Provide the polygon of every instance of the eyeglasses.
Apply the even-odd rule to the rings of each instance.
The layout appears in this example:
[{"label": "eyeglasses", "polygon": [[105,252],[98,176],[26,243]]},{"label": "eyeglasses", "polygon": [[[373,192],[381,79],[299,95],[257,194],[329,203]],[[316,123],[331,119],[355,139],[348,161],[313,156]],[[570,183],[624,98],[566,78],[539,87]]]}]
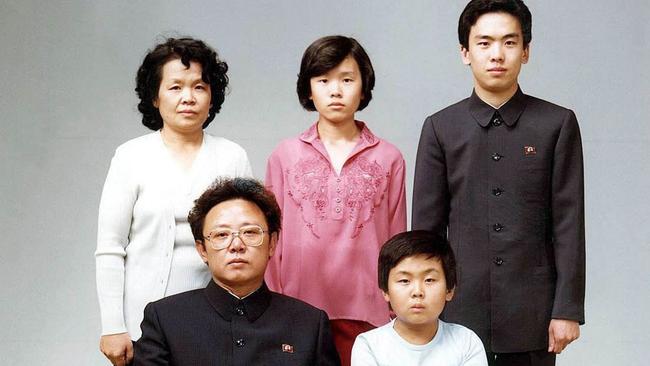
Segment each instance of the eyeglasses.
[{"label": "eyeglasses", "polygon": [[247,246],[256,247],[262,245],[264,238],[264,233],[268,231],[257,225],[249,225],[241,227],[237,232],[229,229],[218,229],[210,232],[204,239],[208,241],[213,249],[218,250],[225,249],[230,246],[234,238],[237,237]]}]

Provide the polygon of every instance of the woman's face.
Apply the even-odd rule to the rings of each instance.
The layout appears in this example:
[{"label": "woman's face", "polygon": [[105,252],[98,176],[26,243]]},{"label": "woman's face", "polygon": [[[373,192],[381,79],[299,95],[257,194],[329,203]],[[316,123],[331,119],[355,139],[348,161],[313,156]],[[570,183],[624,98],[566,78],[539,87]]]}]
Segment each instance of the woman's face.
[{"label": "woman's face", "polygon": [[163,65],[161,82],[154,105],[158,109],[163,121],[163,128],[179,133],[195,133],[202,130],[203,124],[206,120],[211,106],[211,94],[210,85],[202,80],[202,67],[199,63],[191,61],[188,69],[178,58],[169,61]]}]

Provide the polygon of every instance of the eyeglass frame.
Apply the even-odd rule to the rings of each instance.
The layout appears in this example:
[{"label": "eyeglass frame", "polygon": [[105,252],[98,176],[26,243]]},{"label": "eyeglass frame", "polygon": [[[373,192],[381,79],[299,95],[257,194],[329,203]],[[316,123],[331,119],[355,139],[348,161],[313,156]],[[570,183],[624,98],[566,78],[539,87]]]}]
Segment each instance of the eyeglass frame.
[{"label": "eyeglass frame", "polygon": [[[228,244],[222,247],[216,247],[216,244],[208,237],[203,237],[204,241],[209,242],[211,247],[215,250],[222,250],[226,249],[231,246],[233,242],[235,237],[239,238],[239,239],[245,246],[250,247],[257,247],[261,246],[264,242],[264,234],[269,232],[269,230],[265,230],[261,225],[254,224],[246,225],[242,226],[237,230],[226,229],[230,231]],[[259,243],[254,245],[247,244],[241,236],[241,232],[242,228],[246,228],[249,227],[254,227],[259,228],[262,234]],[[213,231],[207,234],[209,235],[215,231]]]}]

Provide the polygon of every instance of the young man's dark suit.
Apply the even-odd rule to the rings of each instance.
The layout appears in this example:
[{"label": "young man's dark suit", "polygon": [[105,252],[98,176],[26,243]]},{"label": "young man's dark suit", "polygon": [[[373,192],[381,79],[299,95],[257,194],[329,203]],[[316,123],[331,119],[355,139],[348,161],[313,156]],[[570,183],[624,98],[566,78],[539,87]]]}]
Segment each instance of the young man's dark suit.
[{"label": "young man's dark suit", "polygon": [[572,111],[524,94],[519,90],[499,111],[501,118],[494,118],[495,109],[482,101],[476,94],[427,118],[422,129],[416,161],[412,217],[413,229],[427,229],[447,233],[458,262],[459,283],[454,298],[445,308],[443,319],[470,327],[480,336],[489,352],[506,353],[548,349],[548,329],[551,318],[574,320],[584,324],[584,300],[585,278],[583,168],[581,141],[576,117]]},{"label": "young man's dark suit", "polygon": [[236,298],[211,280],[207,288],[187,292],[165,298],[147,305],[142,324],[142,336],[135,344],[134,365],[186,365],[191,366],[206,365],[339,365],[339,358],[331,337],[328,318],[325,312],[301,301],[269,291],[265,284],[255,292],[241,300]]}]

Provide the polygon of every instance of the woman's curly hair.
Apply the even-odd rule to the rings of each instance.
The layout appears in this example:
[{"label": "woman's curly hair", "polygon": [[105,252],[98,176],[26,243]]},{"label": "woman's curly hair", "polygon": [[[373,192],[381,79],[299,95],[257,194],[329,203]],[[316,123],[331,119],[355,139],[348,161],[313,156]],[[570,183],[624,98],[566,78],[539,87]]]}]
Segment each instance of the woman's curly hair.
[{"label": "woman's curly hair", "polygon": [[163,121],[158,109],[153,105],[157,97],[162,77],[162,68],[170,60],[179,59],[189,69],[191,61],[199,63],[202,68],[202,80],[210,85],[211,95],[211,106],[206,120],[203,125],[205,129],[220,110],[225,98],[225,94],[229,79],[226,74],[228,69],[226,62],[220,60],[216,51],[199,39],[188,38],[169,38],[163,43],[157,45],[147,53],[137,73],[135,90],[140,100],[137,108],[142,114],[142,124],[152,130],[160,130],[163,126]]}]

